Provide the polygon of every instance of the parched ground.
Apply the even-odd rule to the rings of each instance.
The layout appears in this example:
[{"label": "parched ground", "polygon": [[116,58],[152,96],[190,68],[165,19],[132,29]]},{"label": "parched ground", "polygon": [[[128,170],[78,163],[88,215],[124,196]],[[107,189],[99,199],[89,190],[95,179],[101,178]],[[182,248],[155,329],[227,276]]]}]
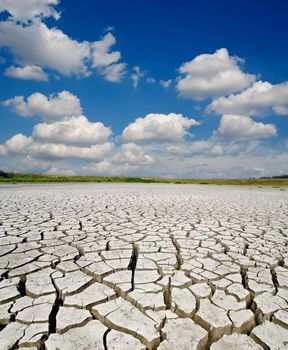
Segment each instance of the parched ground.
[{"label": "parched ground", "polygon": [[79,350],[83,349],[120,350],[156,349],[163,350],[265,350],[288,349],[288,190],[265,188],[188,185],[122,184],[56,184],[50,185],[1,185],[0,193],[0,349]]}]

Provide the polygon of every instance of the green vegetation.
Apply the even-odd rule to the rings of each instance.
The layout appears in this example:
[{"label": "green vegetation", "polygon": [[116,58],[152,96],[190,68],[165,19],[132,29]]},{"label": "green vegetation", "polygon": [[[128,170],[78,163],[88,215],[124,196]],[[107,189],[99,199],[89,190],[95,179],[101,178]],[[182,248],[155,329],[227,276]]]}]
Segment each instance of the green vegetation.
[{"label": "green vegetation", "polygon": [[32,183],[46,183],[53,182],[51,183],[58,182],[144,182],[142,183],[158,182],[151,179],[147,179],[138,177],[122,177],[88,176],[76,176],[54,175],[47,175],[28,173],[29,174],[17,173],[7,173],[0,170],[0,182],[21,183],[21,182]]},{"label": "green vegetation", "polygon": [[211,184],[220,185],[252,185],[260,187],[263,186],[268,186],[279,187],[288,186],[288,175],[284,175],[267,178],[231,179],[171,179],[163,178],[141,177],[129,177],[117,176],[113,177],[99,176],[75,176],[55,175],[51,175],[15,173],[10,173],[0,170],[0,183],[50,183],[73,182],[94,182],[98,183],[107,182],[141,183],[161,183],[184,184],[203,184],[207,185]]}]

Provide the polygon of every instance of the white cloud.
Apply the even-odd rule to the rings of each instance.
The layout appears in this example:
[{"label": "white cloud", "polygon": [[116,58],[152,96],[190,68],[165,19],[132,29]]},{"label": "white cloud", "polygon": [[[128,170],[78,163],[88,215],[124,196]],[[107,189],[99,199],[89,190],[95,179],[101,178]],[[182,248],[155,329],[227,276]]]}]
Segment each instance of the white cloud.
[{"label": "white cloud", "polygon": [[172,82],[172,79],[168,79],[170,80],[161,80],[159,81],[159,85],[163,87],[164,89],[168,89],[170,86]]},{"label": "white cloud", "polygon": [[112,32],[116,29],[115,28],[114,26],[108,26],[104,28],[104,32],[108,33],[106,32]]},{"label": "white cloud", "polygon": [[149,169],[149,165],[146,164],[142,165],[134,164],[126,162],[118,162],[114,160],[109,160],[105,159],[105,160],[95,163],[91,163],[81,169],[82,173],[85,174],[105,176],[105,175],[116,176],[139,176],[139,174],[143,175]]},{"label": "white cloud", "polygon": [[229,113],[234,114],[242,114],[251,116],[256,115],[260,115],[272,109],[277,114],[284,115],[288,115],[288,81],[281,84],[273,85],[267,82],[258,81],[254,83],[254,85],[241,93],[228,96],[229,97],[220,97],[212,102],[208,107],[208,110],[223,114]]},{"label": "white cloud", "polygon": [[133,164],[140,165],[148,164],[152,164],[154,161],[153,157],[149,155],[145,154],[144,150],[140,146],[133,143],[122,144],[120,151],[115,155],[114,160],[117,162]]},{"label": "white cloud", "polygon": [[177,155],[183,155],[190,154],[191,152],[190,148],[185,144],[184,145],[180,144],[181,145],[175,144],[174,144],[166,147],[166,152]]},{"label": "white cloud", "polygon": [[22,134],[17,134],[10,139],[2,146],[1,151],[2,155],[16,154],[21,155],[25,155],[36,158],[44,159],[77,159],[88,160],[93,161],[102,160],[104,156],[113,150],[114,144],[110,142],[106,142],[101,144],[93,145],[89,147],[80,147],[62,144],[54,143],[44,143],[35,141],[32,137],[28,137]]},{"label": "white cloud", "polygon": [[[22,160],[17,163],[18,167],[20,164],[20,172],[26,171],[31,172],[37,172],[41,173],[46,171],[50,169],[52,165],[51,162],[50,162],[46,160],[36,159],[28,155],[24,156],[20,156]],[[58,161],[54,162],[54,167],[55,165],[55,164]],[[17,157],[18,156],[14,157],[17,158]]]},{"label": "white cloud", "polygon": [[255,79],[255,75],[245,73],[240,69],[239,65],[242,61],[237,57],[233,56],[229,56],[227,49],[223,48],[218,50],[213,54],[203,54],[196,57],[192,60],[183,64],[179,69],[180,76],[176,87],[181,97],[186,98],[190,98],[196,100],[202,100],[210,97],[214,98],[220,96],[236,92],[242,91],[253,83]]},{"label": "white cloud", "polygon": [[101,175],[116,175],[118,176],[122,174],[116,169],[115,164],[111,163],[109,160],[105,159],[97,163],[89,164],[88,166],[84,166],[83,168],[84,174]]},{"label": "white cloud", "polygon": [[1,0],[0,5],[0,12],[7,11],[11,15],[13,20],[18,21],[24,22],[24,23],[37,18],[49,17],[53,16],[56,20],[60,18],[60,13],[55,10],[54,6],[58,4],[60,0]]},{"label": "white cloud", "polygon": [[247,139],[262,138],[271,137],[277,135],[277,130],[274,124],[264,124],[260,122],[255,122],[250,118],[246,116],[234,115],[223,115],[221,119],[220,124],[218,130],[213,134],[217,137],[233,140],[234,139],[242,139],[249,138]]},{"label": "white cloud", "polygon": [[152,77],[147,77],[146,82],[149,84],[155,84],[156,82],[156,80]]},{"label": "white cloud", "polygon": [[[1,168],[8,171],[49,172],[50,169],[57,168],[56,173],[71,171],[76,174],[89,175],[89,174],[110,175],[145,176],[189,178],[239,178],[258,176],[271,176],[277,174],[283,174],[288,172],[288,153],[283,144],[279,145],[274,148],[265,146],[266,140],[262,140],[257,149],[253,149],[252,153],[243,145],[242,151],[232,155],[225,150],[225,154],[216,156],[207,152],[186,157],[178,157],[167,156],[162,154],[155,157],[153,163],[140,164],[117,161],[109,154],[102,154],[102,158],[97,159],[89,158],[56,158],[52,152],[52,156],[39,154],[34,154],[29,150],[30,154],[9,153],[8,155],[1,157]],[[17,149],[21,149],[20,145]]]},{"label": "white cloud", "polygon": [[[22,157],[21,164],[27,168],[36,160],[35,164],[39,164],[39,160],[44,161],[45,164],[40,164],[42,169],[48,170],[53,168],[69,170],[69,163],[65,166],[56,164],[58,162],[73,160],[85,162],[100,162],[113,151],[114,145],[109,139],[112,133],[111,130],[100,122],[90,122],[85,116],[81,115],[82,111],[79,99],[68,91],[63,91],[55,95],[51,95],[47,97],[39,93],[35,93],[28,97],[27,102],[20,96],[4,101],[4,105],[12,106],[18,114],[25,116],[37,115],[49,121],[49,123],[41,123],[34,126],[32,136],[27,136],[20,134],[16,134],[2,145],[0,145],[0,155],[8,157]],[[28,160],[24,165],[24,159]]]},{"label": "white cloud", "polygon": [[125,175],[127,176],[140,175],[138,174],[144,175],[148,171],[155,165],[156,159],[145,152],[144,148],[137,145],[133,143],[127,143],[118,148],[113,156],[96,163],[90,163],[82,167],[83,174],[92,174],[121,176]]},{"label": "white cloud", "polygon": [[22,73],[19,68],[12,70],[8,70],[7,75],[21,77],[29,75],[25,66],[36,66],[40,69],[45,68],[53,70],[65,76],[89,76],[91,73],[90,69],[93,68],[102,76],[107,80],[113,82],[119,82],[125,73],[126,63],[119,63],[122,54],[118,51],[111,51],[112,46],[116,44],[116,39],[113,34],[107,33],[102,39],[92,42],[74,40],[57,28],[49,28],[46,24],[42,22],[42,18],[52,16],[57,19],[61,16],[53,6],[58,4],[60,0],[1,0],[0,5],[0,11],[8,11],[11,15],[8,19],[0,21],[0,47],[6,48],[12,53],[15,63],[24,67]]},{"label": "white cloud", "polygon": [[103,68],[99,69],[100,74],[102,74],[105,78],[107,80],[111,82],[120,82],[125,74],[126,74],[125,67],[126,69],[126,64],[124,63],[115,63]]},{"label": "white cloud", "polygon": [[36,65],[42,67],[46,67],[57,71],[63,75],[69,76],[71,75],[84,76],[88,74],[86,62],[90,57],[90,44],[86,41],[80,42],[71,39],[64,33],[60,30],[56,28],[49,29],[44,23],[38,22],[33,23],[27,26],[23,26],[11,21],[2,21],[0,24],[0,46],[8,48],[13,53],[16,62],[22,65]]},{"label": "white cloud", "polygon": [[[191,145],[198,149],[202,148],[203,152],[197,151],[186,157],[181,157],[163,153],[154,153],[159,148],[155,147],[153,153],[147,152],[151,145],[146,144],[141,146],[133,144],[128,146],[126,144],[119,148],[113,149],[113,144],[108,142],[100,145],[94,145],[100,147],[75,147],[52,143],[42,143],[30,137],[18,134],[0,146],[1,164],[2,169],[10,171],[48,172],[55,173],[72,173],[85,175],[92,174],[106,175],[149,176],[164,176],[184,178],[221,178],[263,176],[269,176],[288,172],[288,160],[287,143],[281,143],[272,148],[268,140],[227,140],[218,139],[216,145],[213,140],[195,142]],[[237,152],[231,151],[233,145],[241,145]],[[184,146],[189,146],[189,142]]]},{"label": "white cloud", "polygon": [[33,132],[33,138],[37,140],[37,141],[53,143],[63,143],[67,145],[80,145],[82,146],[93,145],[105,142],[111,134],[111,130],[103,125],[103,123],[99,122],[93,123],[88,121],[85,116],[81,116],[77,117],[73,117],[69,119],[48,124],[47,123],[43,123],[35,125]]},{"label": "white cloud", "polygon": [[133,67],[133,69],[134,73],[131,74],[132,84],[134,88],[137,88],[139,83],[140,79],[144,77],[145,74],[142,72],[139,66],[137,66]]},{"label": "white cloud", "polygon": [[62,144],[46,143],[38,143],[36,142],[31,145],[28,150],[30,155],[44,159],[66,159],[68,158],[73,159],[77,159],[88,160],[93,161],[102,160],[104,156],[108,154],[114,147],[113,143],[107,142],[97,145],[93,145],[89,147],[79,147]]},{"label": "white cloud", "polygon": [[170,145],[166,147],[166,151],[169,153],[177,155],[189,155],[193,153],[200,153],[206,150],[211,147],[211,142],[209,141],[203,140],[199,140],[192,143],[187,143]]},{"label": "white cloud", "polygon": [[107,66],[118,61],[121,57],[121,55],[119,51],[110,52],[112,46],[116,43],[116,39],[115,38],[111,33],[107,33],[100,41],[96,41],[91,44],[92,54],[92,59],[93,61],[92,66],[95,68],[106,66]]},{"label": "white cloud", "polygon": [[111,51],[111,47],[116,44],[116,39],[111,33],[107,33],[101,40],[91,43],[91,47],[92,67],[95,68],[98,73],[103,76],[107,80],[113,82],[120,82],[124,75],[125,75],[126,71],[125,72],[126,64],[124,63],[117,63],[121,57],[121,53],[118,51]]},{"label": "white cloud", "polygon": [[[172,174],[175,174],[183,178],[191,177],[198,178],[243,178],[263,176],[272,176],[276,174],[286,173],[288,170],[288,156],[287,152],[281,152],[272,152],[261,156],[257,155],[242,154],[234,156],[227,155],[206,157],[205,158],[199,157],[184,160],[184,162],[177,159],[168,163],[166,167],[166,172],[171,169]],[[174,169],[179,169],[180,172],[177,174]],[[262,169],[261,173],[258,172]]]},{"label": "white cloud", "polygon": [[49,80],[47,74],[41,69],[43,68],[33,65],[32,66],[26,65],[28,66],[20,67],[16,67],[12,66],[10,67],[5,70],[5,76],[26,80],[45,81]]},{"label": "white cloud", "polygon": [[55,175],[74,176],[77,174],[71,169],[66,169],[54,167],[51,167],[47,172],[46,170],[45,174],[50,175]]},{"label": "white cloud", "polygon": [[[3,105],[12,106],[18,114],[25,116],[37,115],[49,121],[51,123],[41,123],[34,126],[32,136],[26,136],[22,134],[16,134],[0,146],[0,155],[5,156],[7,159],[21,157],[21,163],[24,168],[30,169],[32,163],[41,165],[41,169],[46,171],[53,168],[58,169],[74,170],[69,168],[69,164],[65,166],[56,164],[58,162],[73,160],[85,162],[100,162],[114,150],[114,145],[109,139],[112,133],[111,130],[100,122],[90,122],[85,116],[81,115],[82,111],[79,99],[72,94],[66,91],[62,91],[56,95],[50,95],[48,98],[40,93],[35,93],[28,97],[26,102],[22,95],[6,101],[5,100]],[[39,160],[44,163],[39,164]]]},{"label": "white cloud", "polygon": [[173,155],[174,154],[180,156],[185,156],[185,157],[193,155],[199,155],[211,157],[219,156],[224,154],[224,150],[222,146],[215,144],[211,139],[209,140],[199,140],[192,143],[186,142],[186,143],[170,145],[166,147],[166,151],[171,154]]},{"label": "white cloud", "polygon": [[185,117],[181,114],[171,113],[167,115],[163,114],[149,114],[142,118],[138,118],[132,123],[127,126],[124,130],[122,134],[124,140],[130,142],[145,141],[143,142],[149,141],[162,142],[177,141],[183,138],[188,132],[187,130],[191,127],[199,124],[196,120]]},{"label": "white cloud", "polygon": [[1,150],[2,155],[5,155],[10,153],[15,154],[25,154],[28,147],[30,147],[33,142],[32,139],[20,133],[19,133],[10,138],[10,139],[6,141],[4,145],[2,145],[2,152]]},{"label": "white cloud", "polygon": [[224,154],[224,150],[222,146],[218,145],[214,145],[211,149],[210,151],[210,155],[213,156],[220,156]]},{"label": "white cloud", "polygon": [[35,93],[31,95],[27,98],[27,102],[25,101],[23,96],[17,96],[11,99],[4,101],[3,105],[12,107],[13,110],[18,114],[22,116],[39,116],[48,121],[59,120],[67,117],[78,116],[82,114],[82,109],[78,97],[67,91],[63,91],[55,95],[51,95],[47,97],[40,93]]}]

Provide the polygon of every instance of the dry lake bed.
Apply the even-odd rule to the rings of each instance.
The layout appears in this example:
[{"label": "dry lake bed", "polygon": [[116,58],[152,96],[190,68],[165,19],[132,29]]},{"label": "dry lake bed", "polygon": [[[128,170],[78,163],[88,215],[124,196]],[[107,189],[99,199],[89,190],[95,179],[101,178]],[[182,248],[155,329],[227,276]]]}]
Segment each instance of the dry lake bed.
[{"label": "dry lake bed", "polygon": [[48,184],[42,185],[0,185],[0,350],[16,349],[79,350],[83,349],[120,350],[156,349],[163,350],[232,350],[273,350],[288,349],[288,189],[247,187],[157,184]]}]

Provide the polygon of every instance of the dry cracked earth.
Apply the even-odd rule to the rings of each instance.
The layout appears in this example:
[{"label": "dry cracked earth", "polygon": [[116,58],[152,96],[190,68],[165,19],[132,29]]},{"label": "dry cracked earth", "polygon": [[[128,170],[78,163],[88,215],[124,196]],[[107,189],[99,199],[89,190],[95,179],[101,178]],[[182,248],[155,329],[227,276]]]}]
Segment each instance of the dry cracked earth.
[{"label": "dry cracked earth", "polygon": [[64,184],[58,185],[28,185],[0,186],[0,350],[15,349],[79,350],[83,349],[120,350],[156,349],[161,350],[234,350],[273,350],[288,349],[288,191],[283,189],[189,185],[117,184]]}]

